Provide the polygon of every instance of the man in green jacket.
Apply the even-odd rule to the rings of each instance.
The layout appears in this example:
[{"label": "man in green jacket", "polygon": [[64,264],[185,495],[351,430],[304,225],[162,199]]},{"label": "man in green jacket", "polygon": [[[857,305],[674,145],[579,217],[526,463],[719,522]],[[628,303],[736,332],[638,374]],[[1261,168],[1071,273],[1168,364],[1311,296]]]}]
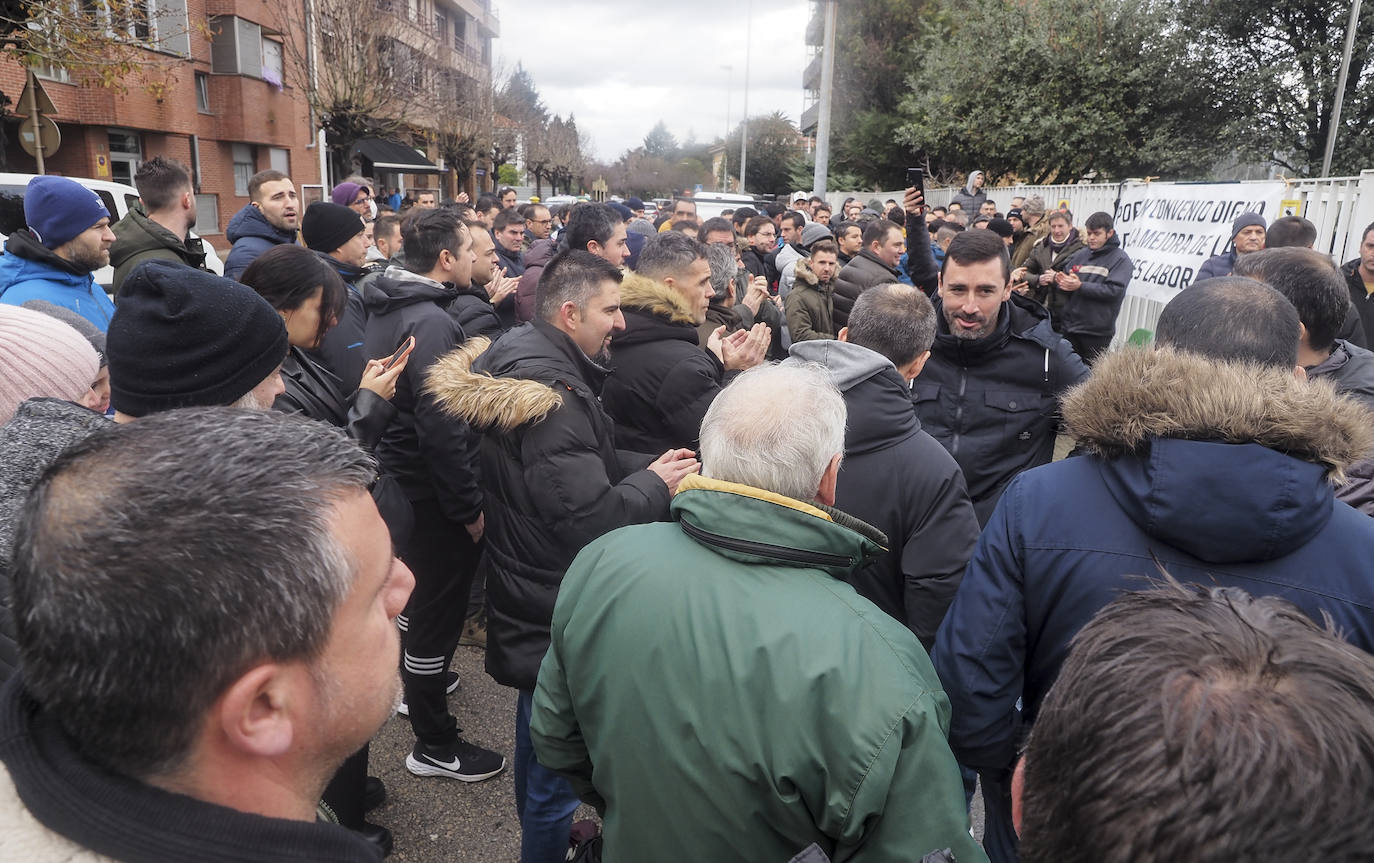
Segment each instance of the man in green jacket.
[{"label": "man in green jacket", "polygon": [[[684,478],[670,508],[673,521],[621,528],[584,547],[563,579],[534,699],[531,732],[539,762],[568,776],[580,796],[603,813],[606,862],[663,860],[784,861],[814,842],[835,861],[915,861],[933,850],[950,848],[961,863],[987,860],[968,832],[961,779],[946,740],[950,709],[927,655],[910,631],[857,594],[842,578],[881,551],[887,539],[873,527],[831,508],[844,444],[845,403],[824,372],[810,367],[763,366],[740,375],[710,406],[701,427],[702,476]],[[780,451],[777,440],[796,442]]]},{"label": "man in green jacket", "polygon": [[201,239],[188,236],[196,221],[196,202],[190,172],[179,162],[159,156],[142,163],[135,175],[134,182],[139,194],[139,205],[131,207],[128,213],[111,227],[116,239],[110,250],[110,263],[114,267],[113,290],[117,295],[126,277],[138,263],[151,259],[168,260],[206,271],[206,254]]}]

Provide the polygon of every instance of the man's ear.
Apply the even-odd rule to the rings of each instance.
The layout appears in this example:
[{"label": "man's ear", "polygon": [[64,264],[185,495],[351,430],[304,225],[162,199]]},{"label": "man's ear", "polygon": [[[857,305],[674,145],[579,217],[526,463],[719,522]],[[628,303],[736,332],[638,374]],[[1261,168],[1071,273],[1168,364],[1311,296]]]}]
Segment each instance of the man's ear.
[{"label": "man's ear", "polygon": [[230,748],[246,755],[267,758],[279,757],[291,749],[294,738],[295,724],[304,718],[303,708],[307,698],[313,698],[313,693],[303,687],[313,686],[304,667],[267,662],[253,667],[231,683],[213,706],[213,720]]},{"label": "man's ear", "polygon": [[847,342],[848,327],[846,326],[841,328],[837,334],[837,340],[841,342]]},{"label": "man's ear", "polygon": [[837,453],[832,457],[823,474],[815,499],[826,506],[833,506],[835,502],[835,495],[839,469],[843,454]]},{"label": "man's ear", "polygon": [[899,374],[908,382],[913,380],[918,377],[931,354],[931,350],[927,350],[915,358],[903,368],[898,369]]}]

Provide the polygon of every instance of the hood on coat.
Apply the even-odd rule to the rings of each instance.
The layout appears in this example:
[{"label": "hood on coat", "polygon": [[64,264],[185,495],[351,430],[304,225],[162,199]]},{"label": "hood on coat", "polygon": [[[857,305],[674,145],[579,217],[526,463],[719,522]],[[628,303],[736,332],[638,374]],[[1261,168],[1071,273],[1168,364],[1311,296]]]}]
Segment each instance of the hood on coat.
[{"label": "hood on coat", "polygon": [[548,385],[535,380],[515,378],[498,378],[472,369],[473,362],[487,350],[491,343],[486,337],[474,337],[434,362],[427,373],[425,388],[442,410],[466,422],[475,429],[508,432],[527,424],[539,422],[563,403],[560,395]]},{"label": "hood on coat", "polygon": [[969,195],[975,195],[977,191],[975,188],[975,180],[983,175],[983,171],[974,170],[969,173],[964,190]]},{"label": "hood on coat", "polygon": [[1234,444],[1253,443],[1323,467],[1332,481],[1339,481],[1348,466],[1366,457],[1374,447],[1374,417],[1355,401],[1337,396],[1333,388],[1325,381],[1298,381],[1286,370],[1216,360],[1162,347],[1153,349],[1125,349],[1101,358],[1091,377],[1063,397],[1062,413],[1068,432],[1091,452],[1108,458],[1144,451],[1153,439],[1185,439]]},{"label": "hood on coat", "polygon": [[694,311],[680,294],[664,283],[644,277],[632,272],[627,272],[621,284],[620,295],[622,309],[639,309],[673,322],[697,326]]},{"label": "hood on coat", "polygon": [[226,230],[225,237],[232,244],[245,237],[258,237],[277,244],[294,243],[296,239],[296,232],[281,230],[270,223],[259,209],[249,204],[233,216]]},{"label": "hood on coat", "polygon": [[817,275],[810,269],[808,259],[801,259],[796,262],[794,269],[795,281],[804,283],[823,292],[829,291],[833,287],[834,281],[834,277],[827,285],[822,286]]},{"label": "hood on coat", "polygon": [[364,281],[363,297],[365,306],[370,313],[387,313],[408,305],[424,302],[436,302],[446,306],[457,294],[457,289],[393,265],[376,278]]},{"label": "hood on coat", "polygon": [[815,339],[795,343],[791,346],[789,359],[785,360],[784,364],[815,363],[824,366],[832,381],[841,392],[845,392],[883,370],[895,367],[886,357],[866,347],[830,339]]},{"label": "hood on coat", "polygon": [[110,264],[116,268],[140,253],[152,250],[169,249],[181,255],[204,256],[203,248],[192,248],[192,243],[200,247],[200,241],[179,238],[169,229],[149,218],[139,206],[133,206],[122,219],[110,226],[117,239],[110,248]]}]

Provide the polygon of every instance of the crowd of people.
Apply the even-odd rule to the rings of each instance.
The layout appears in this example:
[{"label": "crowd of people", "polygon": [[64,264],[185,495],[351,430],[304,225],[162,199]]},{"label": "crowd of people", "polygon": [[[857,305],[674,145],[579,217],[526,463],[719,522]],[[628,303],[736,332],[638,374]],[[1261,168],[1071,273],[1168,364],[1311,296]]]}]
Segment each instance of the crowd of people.
[{"label": "crowd of people", "polygon": [[[368,820],[387,790],[369,771],[369,739],[399,710],[416,737],[404,765],[419,780],[480,782],[512,770],[523,860],[967,861],[1365,859],[1374,770],[1374,520],[1374,224],[1344,268],[1312,249],[1316,230],[1303,219],[1237,218],[1230,246],[1163,310],[1152,346],[1110,350],[1133,265],[1107,212],[1077,218],[1034,197],[997,202],[977,171],[949,203],[929,208],[918,188],[886,203],[801,196],[700,219],[691,195],[649,220],[639,199],[550,207],[506,189],[471,201],[381,194],[367,178],[350,178],[305,208],[285,173],[261,171],[230,225],[224,277],[207,271],[189,170],[160,156],[138,168],[139,204],[115,224],[95,193],[64,177],[35,177],[0,270],[0,852],[19,860],[377,860],[392,851],[392,832]],[[484,649],[486,673],[514,692],[515,750],[500,753],[459,729],[450,702],[464,697],[450,665],[460,643]],[[571,829],[583,802],[600,814],[601,835]],[[987,816],[981,842],[970,833],[969,803],[980,792]],[[112,299],[92,275],[113,264]]]}]

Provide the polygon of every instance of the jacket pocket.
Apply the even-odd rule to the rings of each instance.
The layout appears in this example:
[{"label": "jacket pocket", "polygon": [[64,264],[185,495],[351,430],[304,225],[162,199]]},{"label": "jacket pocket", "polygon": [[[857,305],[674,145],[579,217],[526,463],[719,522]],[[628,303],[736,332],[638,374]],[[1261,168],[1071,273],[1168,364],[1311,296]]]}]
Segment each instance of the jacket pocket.
[{"label": "jacket pocket", "polygon": [[1043,415],[1043,394],[1024,391],[986,391],[985,396],[985,405],[991,418],[1000,418],[1003,446],[1017,451],[1029,449],[1035,445],[1037,437],[1037,427],[1041,424]]}]

